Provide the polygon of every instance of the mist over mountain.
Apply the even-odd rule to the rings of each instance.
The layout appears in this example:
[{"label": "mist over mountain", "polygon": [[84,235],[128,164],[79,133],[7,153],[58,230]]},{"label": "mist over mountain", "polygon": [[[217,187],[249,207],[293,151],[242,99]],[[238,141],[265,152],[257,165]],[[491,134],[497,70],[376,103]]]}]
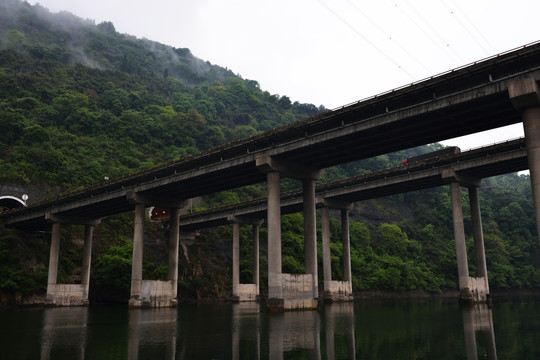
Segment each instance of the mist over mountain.
[{"label": "mist over mountain", "polygon": [[197,58],[187,49],[180,49],[118,33],[111,22],[96,24],[91,20],[83,20],[67,12],[53,13],[38,5],[33,6],[18,0],[0,0],[0,124],[4,130],[0,137],[0,146],[5,148],[0,157],[0,179],[19,182],[43,182],[71,187],[88,185],[106,177],[112,178],[184,156],[312,115],[322,110],[310,104],[292,103],[287,96],[274,95],[262,90],[256,81],[243,79],[229,70]]},{"label": "mist over mountain", "polygon": [[160,76],[164,74],[182,80],[185,84],[196,85],[206,81],[223,81],[234,75],[231,71],[204,61],[192,55],[189,49],[172,47],[145,39],[138,39],[131,35],[117,33],[113,24],[109,22],[96,23],[92,20],[80,18],[68,12],[52,13],[38,4],[34,6],[18,0],[3,0],[0,4],[0,35],[3,39],[2,47],[24,51],[39,58],[50,57],[71,65],[78,63],[88,67],[103,70],[118,70],[141,75],[153,75]]}]

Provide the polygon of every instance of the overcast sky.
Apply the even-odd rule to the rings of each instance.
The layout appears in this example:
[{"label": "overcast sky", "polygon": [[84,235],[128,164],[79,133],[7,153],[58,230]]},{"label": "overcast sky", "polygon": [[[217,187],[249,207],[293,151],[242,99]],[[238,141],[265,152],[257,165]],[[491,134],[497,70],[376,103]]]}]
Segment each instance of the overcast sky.
[{"label": "overcast sky", "polygon": [[[291,100],[334,108],[503,52],[540,40],[540,0],[532,0],[264,0],[41,0],[28,2],[32,4],[39,3],[53,12],[68,11],[83,18],[113,22],[118,32],[152,40],[179,48],[189,48],[194,55],[204,60],[230,69],[244,78],[258,81],[262,89],[271,93],[288,96]],[[466,149],[520,136],[523,132],[520,124],[484,135],[445,142]]]}]

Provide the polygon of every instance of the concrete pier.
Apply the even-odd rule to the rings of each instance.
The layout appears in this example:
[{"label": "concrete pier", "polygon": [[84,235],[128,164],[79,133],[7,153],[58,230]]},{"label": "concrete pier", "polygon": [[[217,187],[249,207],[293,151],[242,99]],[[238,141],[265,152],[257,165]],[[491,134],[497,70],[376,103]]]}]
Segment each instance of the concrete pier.
[{"label": "concrete pier", "polygon": [[318,298],[319,294],[318,287],[317,253],[316,222],[315,184],[315,181],[311,179],[307,179],[303,181],[303,194],[304,236],[305,268],[306,274],[312,275],[312,298]]},{"label": "concrete pier", "polygon": [[52,305],[56,304],[56,287],[58,266],[59,254],[60,232],[60,223],[56,222],[52,224],[52,230],[50,251],[49,264],[48,274],[47,289],[46,302]]},{"label": "concrete pier", "polygon": [[177,302],[178,264],[179,234],[179,208],[170,208],[169,245],[169,268],[167,281],[157,280],[143,280],[142,272],[144,247],[144,217],[145,205],[141,204],[137,204],[135,208],[135,217],[132,266],[131,295],[129,302],[129,306],[134,308],[145,307],[168,307],[175,306]]},{"label": "concrete pier", "polygon": [[94,225],[85,225],[85,233],[83,253],[83,260],[82,271],[81,284],[83,292],[83,301],[87,302],[88,300],[90,279],[92,247]]},{"label": "concrete pier", "polygon": [[475,302],[490,302],[490,297],[488,276],[485,253],[483,232],[482,227],[481,215],[478,192],[478,187],[474,186],[469,186],[468,189],[471,214],[471,219],[473,231],[474,246],[476,263],[476,282],[475,286],[471,286],[471,288]]},{"label": "concrete pier", "polygon": [[175,299],[177,295],[178,273],[179,249],[180,233],[179,224],[180,208],[171,208],[170,211],[169,238],[169,256],[168,263],[169,267],[168,272],[168,279],[171,284],[173,292]]},{"label": "concrete pier", "polygon": [[460,186],[458,182],[452,182],[450,185],[450,191],[452,207],[453,222],[457,261],[459,282],[460,300],[467,301],[472,301],[472,293],[469,284],[469,273],[465,238],[462,208]]},{"label": "concrete pier", "polygon": [[129,304],[131,306],[140,306],[142,301],[142,265],[143,261],[144,235],[144,212],[145,208],[144,204],[137,204],[135,207],[135,211],[133,245],[132,265],[131,286],[131,290]]},{"label": "concrete pier", "polygon": [[[46,305],[57,306],[83,306],[88,305],[91,259],[93,231],[94,226],[98,224],[100,220],[92,220],[61,216],[47,213],[46,218],[52,222],[52,229],[48,276],[46,300]],[[85,225],[85,229],[82,266],[81,284],[57,284],[59,255],[60,247],[60,234],[61,224]]]},{"label": "concrete pier", "polygon": [[[259,296],[259,226],[265,221],[261,219],[256,219],[244,218],[232,216],[228,219],[232,223],[233,229],[233,239],[232,258],[233,262],[232,271],[232,293],[233,301],[240,302],[256,302]],[[240,225],[247,224],[253,226],[253,282],[249,284],[240,283]]]},{"label": "concrete pier", "polygon": [[[449,171],[443,174],[443,178],[450,183],[450,194],[451,198],[457,261],[458,269],[460,297],[460,301],[467,303],[485,303],[490,301],[489,288],[485,255],[481,217],[478,193],[478,187],[481,186],[481,180],[468,177],[453,171]],[[475,247],[475,254],[477,269],[477,276],[473,277],[469,276],[468,262],[461,199],[460,185],[467,186],[469,193],[469,198],[471,213],[471,217]]]},{"label": "concrete pier", "polygon": [[[353,206],[350,204],[345,204],[324,200],[321,212],[322,238],[323,264],[324,294],[324,299],[326,302],[345,301],[353,301],[351,266],[350,259],[350,248],[349,225],[349,209]],[[341,209],[342,239],[343,267],[343,281],[332,280],[330,240],[329,218],[329,208]]]},{"label": "concrete pier", "polygon": [[522,113],[523,127],[526,140],[526,145],[530,176],[533,199],[535,205],[537,232],[540,242],[540,89],[534,78],[526,78],[515,81],[510,84],[508,89],[510,99],[514,107]]},{"label": "concrete pier", "polygon": [[[132,267],[131,290],[129,303],[129,307],[135,308],[146,307],[168,307],[175,306],[177,302],[178,265],[179,243],[179,214],[180,208],[184,206],[184,201],[174,201],[176,200],[148,197],[130,191],[127,195],[127,200],[135,205]],[[169,236],[169,263],[168,280],[164,281],[158,280],[143,280],[142,270],[143,266],[144,240],[144,229],[145,209],[147,205],[155,205],[165,208],[169,208],[170,217]]]},{"label": "concrete pier", "polygon": [[[256,165],[260,172],[267,173],[267,214],[268,236],[268,295],[267,306],[270,311],[279,311],[301,309],[316,309],[318,305],[317,257],[316,242],[316,224],[315,191],[314,181],[322,178],[322,170],[315,169],[298,164],[293,164],[286,161],[275,159],[267,154],[261,154],[257,156]],[[295,275],[282,273],[281,249],[281,237],[280,180],[281,176],[294,179],[303,180],[304,190],[303,194],[304,208],[304,238],[306,274]]]},{"label": "concrete pier", "polygon": [[240,227],[239,223],[233,223],[233,235],[232,256],[232,260],[233,264],[232,269],[232,292],[233,298],[237,298],[235,300],[239,301],[239,268],[240,257],[239,252],[239,239]]},{"label": "concrete pier", "polygon": [[260,225],[256,223],[253,227],[253,281],[255,285],[256,289],[256,294],[260,296],[260,275],[259,242],[259,233]]},{"label": "concrete pier", "polygon": [[269,172],[267,175],[267,213],[268,235],[268,306],[283,307],[283,295],[281,275],[282,271],[281,244],[281,230],[280,207],[280,174],[277,172]]}]

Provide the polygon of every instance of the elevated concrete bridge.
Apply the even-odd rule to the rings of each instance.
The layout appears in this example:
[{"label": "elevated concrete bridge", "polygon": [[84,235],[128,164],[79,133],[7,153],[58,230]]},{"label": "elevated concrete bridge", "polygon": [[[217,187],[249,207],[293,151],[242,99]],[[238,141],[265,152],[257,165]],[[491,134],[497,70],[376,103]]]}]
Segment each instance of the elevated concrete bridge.
[{"label": "elevated concrete bridge", "polygon": [[331,111],[236,142],[222,145],[162,166],[65,195],[1,217],[4,222],[29,229],[48,226],[44,219],[44,211],[83,218],[97,218],[133,210],[133,203],[126,195],[131,192],[148,197],[186,200],[198,196],[266,181],[266,174],[260,170],[271,160],[294,164],[301,176],[331,166],[345,163],[521,122],[522,111],[514,106],[509,93],[510,85],[528,78],[532,83],[540,81],[540,42],[535,44],[458,69]]},{"label": "elevated concrete bridge", "polygon": [[[326,203],[331,202],[350,203],[418,190],[448,185],[449,175],[456,173],[460,176],[470,179],[482,179],[504,174],[522,171],[528,169],[526,146],[524,137],[460,153],[424,161],[406,166],[398,166],[352,177],[323,183],[316,185],[316,207],[321,208]],[[266,202],[266,197],[238,203],[226,205],[202,211],[182,215],[180,219],[180,226],[182,230],[193,231],[205,228],[230,224],[233,217],[242,218],[265,219],[267,215]],[[281,214],[290,214],[302,211],[303,195],[303,189],[295,189],[282,193],[281,198]]]},{"label": "elevated concrete bridge", "polygon": [[[469,277],[467,258],[462,247],[458,262],[463,288],[471,290],[462,292],[462,299],[477,302],[486,302],[489,298],[489,289],[477,190],[484,178],[524,170],[528,168],[525,140],[522,138],[461,153],[428,160],[406,166],[400,166],[340,180],[320,184],[315,187],[316,207],[321,209],[323,257],[324,292],[325,300],[335,301],[353,299],[352,291],[350,255],[350,242],[348,230],[348,212],[354,202],[455,183],[462,184],[468,187],[470,198],[470,207],[477,212],[473,215],[473,235],[475,242],[475,252],[478,278]],[[239,224],[261,224],[256,221],[267,217],[266,197],[229,205],[181,216],[180,229],[188,232],[208,227],[233,224],[233,273],[239,273]],[[332,281],[330,259],[329,208],[341,209],[344,276],[344,281]],[[233,276],[234,295],[245,302],[259,294],[254,287],[258,287],[258,228],[254,226],[254,284],[239,284],[239,275]],[[281,214],[295,213],[303,210],[303,189],[296,189],[281,194]],[[459,186],[452,191],[456,239],[465,240],[459,190]],[[248,285],[250,290],[241,290]]]},{"label": "elevated concrete bridge", "polygon": [[[537,225],[540,230],[540,93],[538,85],[540,78],[540,43],[535,43],[368,99],[243,140],[217,147],[173,163],[66,195],[25,208],[0,215],[0,220],[8,225],[28,229],[46,228],[53,222],[50,268],[55,268],[58,258],[59,227],[61,223],[86,225],[89,242],[92,227],[103,217],[135,209],[134,245],[131,306],[140,306],[149,302],[154,306],[171,305],[176,297],[179,210],[186,199],[242,186],[266,181],[268,192],[267,198],[269,307],[279,309],[316,308],[318,295],[315,210],[316,206],[315,181],[321,178],[323,168],[516,123],[523,121],[533,194],[537,210]],[[280,182],[281,176],[303,180],[303,201],[306,275],[293,277],[281,271]],[[144,208],[149,205],[171,208],[172,219],[169,281],[164,284],[142,280],[142,247]],[[459,182],[467,184],[467,179],[450,176],[453,201],[458,202]],[[464,238],[456,235],[458,262],[464,248]],[[55,270],[49,273],[49,288],[57,291]],[[468,282],[460,269],[460,289],[466,289]],[[52,302],[58,296],[51,292],[47,295]],[[455,222],[459,214],[454,213]]]}]

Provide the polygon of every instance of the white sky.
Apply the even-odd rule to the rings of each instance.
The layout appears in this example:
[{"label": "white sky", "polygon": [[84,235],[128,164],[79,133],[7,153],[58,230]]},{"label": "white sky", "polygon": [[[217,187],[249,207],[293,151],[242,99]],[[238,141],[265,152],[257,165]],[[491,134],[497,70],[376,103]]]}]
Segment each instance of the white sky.
[{"label": "white sky", "polygon": [[[509,50],[540,40],[540,1],[535,0],[239,0],[40,0],[28,3],[39,3],[53,12],[68,11],[83,18],[113,22],[118,32],[152,40],[179,48],[189,48],[194,55],[204,60],[229,69],[245,78],[258,81],[262,89],[271,93],[288,96],[291,100],[334,108]],[[522,125],[515,125],[499,131],[445,142],[466,149],[522,136]]]}]

